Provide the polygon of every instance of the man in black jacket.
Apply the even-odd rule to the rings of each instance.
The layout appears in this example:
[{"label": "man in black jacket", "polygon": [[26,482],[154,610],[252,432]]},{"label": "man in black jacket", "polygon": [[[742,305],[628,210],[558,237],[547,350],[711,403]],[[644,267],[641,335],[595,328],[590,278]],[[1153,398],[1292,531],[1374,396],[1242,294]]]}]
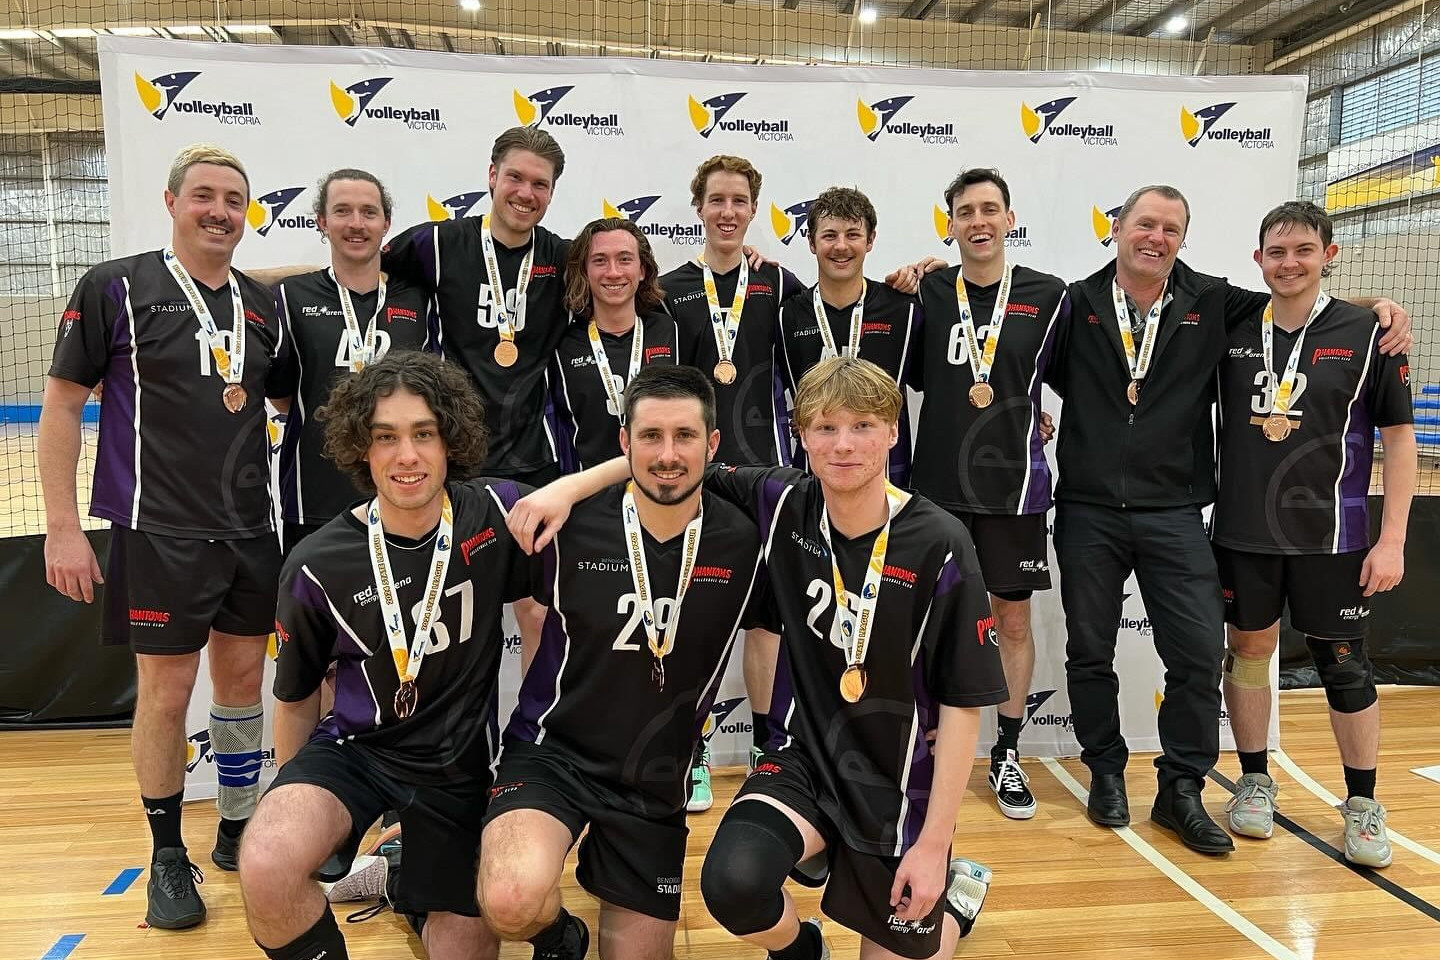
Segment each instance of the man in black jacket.
[{"label": "man in black jacket", "polygon": [[[1165,697],[1159,711],[1159,789],[1151,819],[1197,851],[1218,854],[1234,849],[1230,838],[1207,814],[1199,797],[1206,774],[1218,759],[1223,608],[1217,570],[1201,519],[1201,508],[1216,498],[1211,417],[1216,370],[1226,347],[1228,328],[1264,305],[1267,296],[1233,287],[1225,279],[1198,273],[1176,259],[1190,221],[1188,201],[1172,186],[1146,186],[1130,195],[1115,223],[1117,259],[1086,279],[1069,285],[1073,312],[1061,328],[1047,380],[1064,400],[1058,450],[1059,474],[1055,541],[1067,627],[1067,682],[1082,759],[1093,772],[1087,813],[1098,825],[1121,826],[1130,823],[1123,771],[1129,755],[1120,727],[1114,659],[1125,581],[1134,569],[1166,673]],[[1394,324],[1381,346],[1388,353],[1409,349],[1409,317],[1388,301],[1362,301],[1374,306],[1383,326]]]}]

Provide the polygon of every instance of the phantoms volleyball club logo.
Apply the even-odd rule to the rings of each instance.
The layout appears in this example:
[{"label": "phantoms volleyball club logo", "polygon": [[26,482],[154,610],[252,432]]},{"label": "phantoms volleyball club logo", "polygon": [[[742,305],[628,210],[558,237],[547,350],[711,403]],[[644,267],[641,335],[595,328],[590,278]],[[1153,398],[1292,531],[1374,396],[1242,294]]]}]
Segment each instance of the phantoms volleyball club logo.
[{"label": "phantoms volleyball club logo", "polygon": [[730,116],[735,107],[748,96],[748,92],[734,92],[712,97],[701,101],[692,96],[688,96],[688,111],[691,125],[700,136],[708,139],[717,131],[747,135],[761,141],[785,142],[794,140],[788,118],[744,116]]},{"label": "phantoms volleyball club logo", "polygon": [[513,105],[518,122],[524,126],[535,126],[577,128],[592,136],[618,137],[623,135],[618,112],[607,113],[556,111],[557,104],[576,89],[573,85],[548,88],[526,96],[518,90],[513,90]]},{"label": "phantoms volleyball club logo", "polygon": [[1243,149],[1275,149],[1275,144],[1271,128],[1254,128],[1232,123],[1221,123],[1222,118],[1226,118],[1236,106],[1238,102],[1223,102],[1210,105],[1193,111],[1182,105],[1179,114],[1180,133],[1193,149],[1206,141],[1221,141],[1237,145]]},{"label": "phantoms volleyball club logo", "polygon": [[439,107],[422,105],[395,105],[389,102],[377,105],[376,102],[394,81],[394,77],[377,77],[356,82],[342,88],[334,82],[330,82],[331,103],[338,117],[348,126],[355,127],[363,119],[403,123],[410,130],[448,130]]},{"label": "phantoms volleyball club logo", "polygon": [[254,104],[248,101],[221,101],[181,95],[202,74],[198,70],[172,73],[149,79],[135,72],[134,80],[139,100],[144,109],[158,120],[165,120],[168,114],[208,116],[225,125],[261,125]]},{"label": "phantoms volleyball club logo", "polygon": [[923,118],[917,119],[908,113],[902,121],[898,115],[917,98],[913,96],[897,96],[868,104],[863,100],[857,100],[857,119],[860,130],[869,141],[876,142],[884,135],[916,138],[922,143],[934,145],[958,144],[953,122],[940,122]]}]

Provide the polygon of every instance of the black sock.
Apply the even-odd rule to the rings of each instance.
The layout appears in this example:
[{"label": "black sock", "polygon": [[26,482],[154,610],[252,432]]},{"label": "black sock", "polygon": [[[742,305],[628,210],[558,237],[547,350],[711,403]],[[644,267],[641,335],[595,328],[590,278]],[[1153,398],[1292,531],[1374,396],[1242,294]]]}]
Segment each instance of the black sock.
[{"label": "black sock", "polygon": [[752,740],[754,747],[764,750],[770,738],[770,728],[767,715],[756,713],[752,718]]},{"label": "black sock", "polygon": [[1018,739],[1024,723],[1023,717],[1010,717],[997,713],[997,728],[998,734],[997,741],[992,751],[992,757],[1003,759],[1007,750],[1013,750],[1018,754]]},{"label": "black sock", "polygon": [[770,951],[768,955],[771,960],[818,960],[822,952],[822,943],[819,929],[815,924],[802,922],[797,937],[789,946],[777,951]]},{"label": "black sock", "polygon": [[218,832],[230,840],[239,838],[248,823],[248,818],[244,819],[230,819],[222,817],[219,822]]},{"label": "black sock", "polygon": [[1241,766],[1242,774],[1268,774],[1268,752],[1264,749],[1251,752],[1236,750]]},{"label": "black sock", "polygon": [[260,947],[271,960],[318,960],[322,957],[326,960],[349,960],[345,942],[328,903],[321,915],[310,928],[290,943],[276,948]]},{"label": "black sock", "polygon": [[1362,797],[1374,800],[1376,781],[1376,768],[1360,769],[1344,765],[1344,775],[1347,791],[1347,797]]},{"label": "black sock", "polygon": [[158,799],[142,797],[142,805],[146,814],[152,836],[153,851],[171,847],[184,847],[181,831],[181,810],[183,795],[183,790],[169,797]]},{"label": "black sock", "polygon": [[537,955],[548,951],[558,951],[563,944],[565,934],[569,926],[570,916],[567,910],[562,907],[553,923],[527,941],[536,948]]}]

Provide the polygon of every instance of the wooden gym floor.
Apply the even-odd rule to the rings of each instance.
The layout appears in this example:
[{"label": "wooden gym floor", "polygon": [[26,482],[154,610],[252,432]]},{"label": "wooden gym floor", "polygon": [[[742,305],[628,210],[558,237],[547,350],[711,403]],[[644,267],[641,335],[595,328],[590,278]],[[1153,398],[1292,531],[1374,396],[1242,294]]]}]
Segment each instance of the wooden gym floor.
[{"label": "wooden gym floor", "polygon": [[[1095,828],[1060,777],[1089,781],[1079,761],[1026,762],[1040,806],[1034,821],[1012,823],[996,812],[978,763],[960,817],[954,850],[992,866],[996,878],[976,928],[957,953],[959,957],[1037,960],[1238,960],[1242,958],[1385,958],[1389,960],[1440,959],[1440,784],[1411,773],[1412,768],[1440,764],[1440,689],[1385,687],[1381,695],[1384,729],[1378,796],[1390,811],[1389,825],[1417,846],[1396,846],[1393,866],[1374,873],[1336,863],[1340,816],[1273,759],[1282,813],[1294,822],[1266,842],[1237,839],[1238,851],[1221,859],[1194,854],[1147,821],[1155,786],[1149,757],[1132,757],[1128,777],[1134,826],[1130,832]],[[125,870],[146,867],[149,844],[128,757],[128,730],[0,733],[1,849],[7,852],[0,924],[0,955],[17,960],[57,957],[82,934],[69,956],[79,960],[261,957],[246,932],[237,879],[208,863],[217,815],[209,801],[186,806],[184,833],[207,878],[201,889],[210,913],[205,926],[180,933],[143,929],[146,876],[142,874],[119,894],[104,891],[124,884]],[[738,770],[716,771],[716,808],[694,817],[676,957],[703,960],[761,957],[714,925],[697,891],[704,849],[740,781]],[[1323,790],[1344,791],[1321,691],[1282,693],[1282,742],[1290,759]],[[352,956],[364,960],[423,955],[403,922],[389,912],[363,923],[344,925]],[[567,873],[567,905],[593,924],[596,906]],[[829,923],[825,926],[836,960],[857,956],[857,940]],[[1227,792],[1215,782],[1204,792],[1212,815],[1221,817]],[[819,913],[816,895],[797,889],[802,912]],[[1232,781],[1239,774],[1233,755],[1226,755],[1217,772]],[[504,960],[530,957],[528,944],[503,948]],[[340,916],[362,905],[339,905]]]}]

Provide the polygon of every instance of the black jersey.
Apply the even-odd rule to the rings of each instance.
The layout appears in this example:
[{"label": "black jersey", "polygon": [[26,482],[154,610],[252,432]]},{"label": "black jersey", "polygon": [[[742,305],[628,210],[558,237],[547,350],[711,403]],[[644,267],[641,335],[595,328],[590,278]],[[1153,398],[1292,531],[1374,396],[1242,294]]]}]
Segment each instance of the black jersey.
[{"label": "black jersey", "polygon": [[[863,698],[853,705],[841,697],[838,683],[847,663],[836,619],[831,561],[819,527],[824,498],[818,479],[786,468],[711,467],[705,487],[743,507],[765,532],[764,550],[772,593],[782,626],[782,642],[769,719],[782,751],[800,750],[820,773],[819,802],[852,849],[875,855],[902,856],[917,839],[925,819],[934,770],[926,735],[939,727],[939,706],[978,707],[1002,702],[1008,697],[989,602],[972,541],[961,522],[921,496],[912,497],[893,519],[866,667],[869,683]],[[851,541],[834,532],[840,570],[847,584],[862,584],[877,530]]]},{"label": "black jersey", "polygon": [[[791,272],[776,265],[766,264],[749,272],[744,311],[731,357],[737,368],[736,381],[728,385],[715,382],[717,423],[721,436],[717,457],[724,462],[781,466],[789,462],[791,441],[783,389],[774,360],[780,303],[803,286]],[[700,263],[692,260],[661,277],[667,308],[677,322],[681,349],[679,363],[695,366],[713,377],[718,358]],[[727,318],[739,278],[739,266],[730,271],[714,275],[719,302]]]},{"label": "black jersey", "polygon": [[[279,485],[284,520],[294,523],[321,524],[336,516],[359,496],[352,483],[323,455],[324,427],[313,413],[328,400],[333,386],[351,370],[352,351],[335,282],[328,269],[287,278],[276,289],[277,310],[290,342],[289,359],[283,370],[281,383],[294,398],[285,428],[279,460]],[[385,306],[376,323],[376,360],[390,351],[420,349],[426,344],[428,296],[424,290],[398,278],[387,280]],[[362,294],[350,293],[362,335],[374,314],[378,291]]]},{"label": "black jersey", "polygon": [[[1051,476],[1039,431],[1042,377],[1068,305],[1064,280],[1021,266],[1014,267],[1005,320],[988,381],[994,391],[994,402],[982,409],[971,404],[967,393],[975,381],[960,321],[955,285],[959,265],[926,275],[921,282],[920,297],[926,319],[913,386],[925,392],[916,436],[912,482],[916,490],[943,506],[972,513],[1015,515],[1045,513],[1051,505]],[[978,287],[966,282],[978,342],[983,349],[1001,283]]]},{"label": "black jersey", "polygon": [[[61,318],[49,375],[90,387],[104,383],[90,514],[131,529],[181,538],[234,539],[252,537],[272,530],[265,398],[289,395],[277,381],[288,345],[269,290],[236,271],[246,317],[243,385],[249,398],[239,413],[229,413],[221,398],[226,384],[215,367],[210,345],[182,289],[166,267],[161,250],[99,263],[81,277]],[[232,348],[232,302],[228,284],[215,291],[196,280],[197,289],[210,310],[227,350]]]},{"label": "black jersey", "polygon": [[[523,680],[516,709],[505,732],[504,742],[529,742],[561,752],[580,772],[632,795],[640,813],[658,818],[683,809],[694,744],[709,713],[739,628],[760,622],[760,547],[757,527],[732,505],[703,493],[704,522],[690,586],[683,600],[674,648],[664,659],[664,690],[651,678],[654,663],[633,584],[622,519],[623,485],[608,489],[576,506],[565,526],[541,556],[542,572],[536,574],[536,599],[549,607],[538,652]],[[659,544],[646,531],[643,535],[647,571],[653,582],[654,609],[662,630],[668,628],[683,558],[684,534]]]},{"label": "black jersey", "polygon": [[1265,440],[1260,425],[1272,409],[1276,384],[1298,335],[1275,326],[1273,357],[1276,370],[1266,375],[1259,310],[1251,313],[1233,332],[1218,374],[1220,394],[1219,489],[1212,524],[1213,540],[1232,549],[1278,554],[1330,554],[1361,550],[1371,545],[1367,500],[1373,457],[1374,428],[1413,422],[1407,357],[1382,355],[1377,346],[1382,333],[1372,311],[1335,299],[1308,325],[1288,413],[1294,428],[1283,442]]},{"label": "black jersey", "polygon": [[[893,377],[901,389],[902,405],[899,420],[899,440],[889,455],[889,478],[901,487],[910,485],[911,445],[906,385],[914,376],[915,357],[923,332],[919,299],[872,280],[866,285],[859,356],[878,365]],[[824,356],[824,342],[815,318],[812,287],[803,289],[782,303],[778,363],[791,406],[800,378]],[[838,308],[824,304],[835,345],[842,351],[847,347],[853,305]],[[805,466],[804,453],[797,442],[794,455],[795,466]]]},{"label": "black jersey", "polygon": [[[507,368],[494,361],[499,322],[493,308],[495,292],[487,271],[482,245],[480,216],[414,226],[386,245],[381,265],[387,271],[433,293],[437,314],[431,342],[445,359],[459,363],[471,375],[485,404],[490,454],[484,469],[488,473],[506,475],[535,471],[556,462],[556,452],[545,415],[545,373],[569,320],[564,305],[564,266],[570,244],[542,227],[535,227],[531,244],[513,249],[495,241],[496,256],[504,287],[505,307],[516,326],[517,361]],[[534,253],[523,328],[513,300],[520,267],[532,244]]]},{"label": "black jersey", "polygon": [[[618,435],[620,425],[619,414],[604,387],[588,335],[589,320],[576,319],[570,326],[557,349],[550,373],[551,409],[562,471],[569,474],[594,466],[621,454]],[[657,311],[642,318],[643,332],[642,367],[654,364],[675,365],[678,354],[676,324],[667,314]],[[599,332],[619,396],[625,391],[635,333],[633,328],[622,336]]]},{"label": "black jersey", "polygon": [[[452,499],[454,544],[439,610],[416,683],[418,695],[414,715],[398,721],[392,704],[399,685],[371,566],[367,524],[347,509],[294,548],[282,569],[276,625],[278,655],[273,694],[279,701],[301,701],[318,690],[331,663],[336,664],[334,706],[312,734],[312,739],[351,740],[400,778],[417,783],[444,783],[456,775],[487,776],[495,751],[497,680],[503,643],[501,628],[502,604],[531,594],[530,565],[505,526],[505,514],[530,488],[511,482],[481,479],[445,485]],[[434,545],[434,532],[419,541],[387,535],[387,549],[407,636],[413,638],[414,620],[422,603]]]}]

